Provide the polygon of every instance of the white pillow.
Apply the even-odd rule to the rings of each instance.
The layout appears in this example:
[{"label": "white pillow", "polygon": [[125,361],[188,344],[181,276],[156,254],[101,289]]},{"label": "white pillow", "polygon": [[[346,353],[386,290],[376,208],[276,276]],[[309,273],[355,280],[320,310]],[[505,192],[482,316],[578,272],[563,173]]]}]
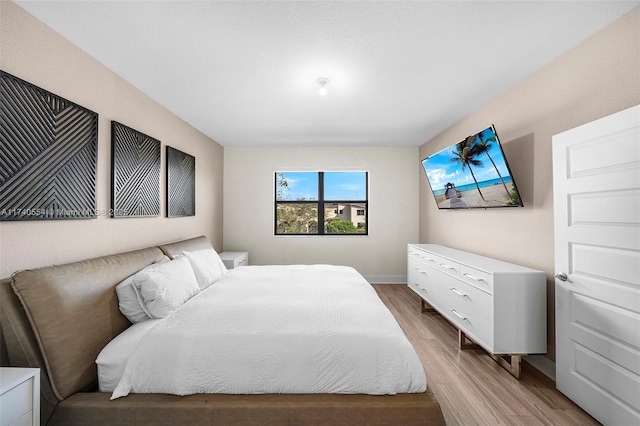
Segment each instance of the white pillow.
[{"label": "white pillow", "polygon": [[194,271],[200,289],[205,289],[228,272],[226,267],[215,250],[211,248],[189,252],[185,251],[183,253],[190,263]]},{"label": "white pillow", "polygon": [[[135,274],[130,276],[116,286],[116,291],[119,303],[119,310],[128,318],[130,322],[135,323],[149,319],[149,317],[140,304],[138,297],[133,287],[133,281]],[[168,262],[170,260],[166,255],[161,260],[147,267],[157,264]]]},{"label": "white pillow", "polygon": [[142,322],[134,324],[122,332],[106,345],[99,354],[96,361],[98,373],[99,389],[100,392],[113,392],[117,386],[124,372],[127,361],[133,351],[137,346],[139,341],[161,320],[157,319]]},{"label": "white pillow", "polygon": [[163,318],[200,291],[196,278],[188,260],[184,257],[179,257],[168,262],[151,266],[135,274],[133,280],[133,285],[142,307],[150,318]]}]

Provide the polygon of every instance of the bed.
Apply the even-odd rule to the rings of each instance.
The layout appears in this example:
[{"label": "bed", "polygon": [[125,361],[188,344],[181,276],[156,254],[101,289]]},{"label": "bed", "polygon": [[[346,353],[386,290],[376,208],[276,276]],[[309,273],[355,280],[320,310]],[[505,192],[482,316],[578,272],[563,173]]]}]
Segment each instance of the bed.
[{"label": "bed", "polygon": [[[363,362],[356,376],[373,378],[373,389],[316,379],[332,375],[332,365],[349,359],[351,349],[362,345],[332,320],[335,305],[324,305],[322,291],[330,293],[333,274],[346,275],[354,282],[352,286],[337,298],[351,303],[340,315],[350,312],[357,328],[365,326],[367,316],[382,316],[384,326],[390,330],[398,325],[386,308],[381,312],[374,290],[354,271],[345,268],[317,265],[308,267],[244,267],[199,292],[155,326],[146,331],[140,341],[131,352],[121,379],[127,382],[120,392],[98,391],[98,370],[95,362],[101,351],[131,326],[131,322],[121,313],[115,288],[127,278],[165,258],[176,259],[184,253],[212,248],[205,236],[178,242],[59,266],[15,273],[10,282],[3,281],[0,290],[1,322],[11,365],[41,368],[41,411],[43,424],[207,424],[445,424],[438,402],[421,381],[421,376],[402,353],[407,348],[395,348],[390,352],[379,352],[372,336],[365,344],[377,355]],[[144,362],[159,347],[191,348],[182,352],[191,355],[202,352],[204,360],[234,358],[243,360],[228,367],[228,380],[198,380],[198,376],[221,375],[224,371],[212,372],[188,359],[185,370],[174,374],[197,387],[189,389],[158,388],[156,382],[144,389],[126,370],[136,357]],[[298,337],[286,336],[286,345],[269,330],[284,328],[276,314],[276,322],[265,322],[260,301],[268,296],[274,282],[282,282],[284,275],[296,278],[281,287],[282,292],[267,304],[297,305],[297,314],[307,318],[324,311],[320,333],[335,339],[345,351],[318,362],[326,349],[318,336],[305,335],[308,321],[299,320]],[[209,328],[216,339],[209,348],[202,347],[198,336],[205,331],[194,332],[196,338],[188,343],[170,346],[158,329],[166,329],[170,335],[177,330],[169,319],[181,326],[191,321],[201,322],[214,321],[219,326]],[[236,334],[231,340],[227,332],[237,332],[238,322],[244,322],[246,331],[263,327],[264,335]],[[407,376],[394,385],[381,385],[374,372],[390,376]],[[284,370],[262,368],[265,356],[284,362]],[[288,352],[297,345],[310,355],[306,362],[295,355],[276,352],[280,348]],[[289,376],[289,383],[265,386],[267,376]],[[226,383],[223,388],[202,388],[212,382]],[[259,354],[267,340],[272,340],[277,344]],[[329,285],[317,286],[317,277],[327,277]],[[153,368],[146,373],[147,377],[163,377]],[[190,305],[209,306],[214,309],[189,310]],[[176,364],[174,354],[167,353],[168,364]],[[239,297],[241,303],[232,309],[232,300]],[[353,308],[368,305],[367,299],[374,300],[373,307]],[[255,274],[263,275],[265,280],[256,283]],[[147,362],[164,372],[166,367]],[[225,318],[229,321],[226,328],[219,325]]]}]

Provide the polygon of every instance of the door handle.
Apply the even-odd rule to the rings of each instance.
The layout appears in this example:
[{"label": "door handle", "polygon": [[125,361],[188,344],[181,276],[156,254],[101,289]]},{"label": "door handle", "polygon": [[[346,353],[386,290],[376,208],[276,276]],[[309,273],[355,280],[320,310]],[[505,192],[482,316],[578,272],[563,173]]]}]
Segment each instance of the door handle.
[{"label": "door handle", "polygon": [[555,278],[559,279],[561,281],[566,282],[573,283],[564,272],[562,272],[555,275]]}]

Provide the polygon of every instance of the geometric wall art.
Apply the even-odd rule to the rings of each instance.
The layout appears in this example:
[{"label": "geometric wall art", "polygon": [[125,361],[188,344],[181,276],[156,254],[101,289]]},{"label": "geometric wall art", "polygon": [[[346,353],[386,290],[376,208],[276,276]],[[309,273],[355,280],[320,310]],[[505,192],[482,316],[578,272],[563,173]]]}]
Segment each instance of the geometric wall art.
[{"label": "geometric wall art", "polygon": [[115,121],[112,121],[112,178],[111,217],[119,218],[126,217],[143,217],[158,216],[160,212],[160,171],[161,145],[160,141]]},{"label": "geometric wall art", "polygon": [[166,148],[166,165],[167,173],[166,178],[167,182],[166,203],[167,208],[166,217],[172,217],[195,216],[195,157],[168,146]]},{"label": "geometric wall art", "polygon": [[0,221],[87,219],[97,218],[96,201],[96,181],[98,126],[98,114],[3,71],[0,71]]}]

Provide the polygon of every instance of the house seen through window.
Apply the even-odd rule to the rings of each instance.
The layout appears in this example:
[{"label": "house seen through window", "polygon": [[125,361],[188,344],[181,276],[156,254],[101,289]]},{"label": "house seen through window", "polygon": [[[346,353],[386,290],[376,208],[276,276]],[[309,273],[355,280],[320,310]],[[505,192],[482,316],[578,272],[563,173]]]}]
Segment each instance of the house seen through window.
[{"label": "house seen through window", "polygon": [[359,171],[337,172],[307,172],[279,171],[275,174],[275,235],[368,235],[368,172]]}]

